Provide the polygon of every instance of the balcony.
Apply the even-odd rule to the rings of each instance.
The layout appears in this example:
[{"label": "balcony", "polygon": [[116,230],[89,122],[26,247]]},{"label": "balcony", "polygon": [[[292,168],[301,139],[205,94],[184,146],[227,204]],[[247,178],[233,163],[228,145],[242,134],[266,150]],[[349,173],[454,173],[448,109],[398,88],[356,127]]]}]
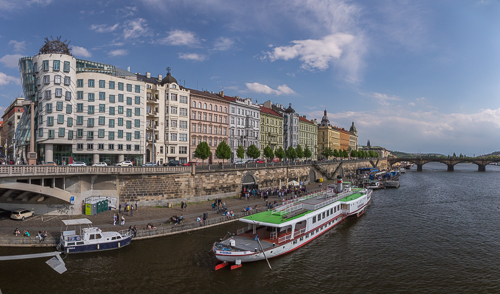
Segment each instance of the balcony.
[{"label": "balcony", "polygon": [[157,95],[156,97],[149,97],[145,100],[147,100],[147,103],[155,104],[159,104],[159,100]]},{"label": "balcony", "polygon": [[152,117],[157,117],[158,115],[158,111],[149,111],[148,113],[147,111],[147,116]]}]

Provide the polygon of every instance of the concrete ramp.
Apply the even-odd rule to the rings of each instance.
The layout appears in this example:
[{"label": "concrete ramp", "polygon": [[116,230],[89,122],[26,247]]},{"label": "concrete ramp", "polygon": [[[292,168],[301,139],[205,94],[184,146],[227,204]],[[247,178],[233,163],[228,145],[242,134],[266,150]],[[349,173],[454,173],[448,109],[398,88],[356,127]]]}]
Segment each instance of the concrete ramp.
[{"label": "concrete ramp", "polygon": [[4,203],[35,204],[70,204],[71,193],[60,189],[24,183],[15,182],[13,183],[0,183],[0,202]]}]

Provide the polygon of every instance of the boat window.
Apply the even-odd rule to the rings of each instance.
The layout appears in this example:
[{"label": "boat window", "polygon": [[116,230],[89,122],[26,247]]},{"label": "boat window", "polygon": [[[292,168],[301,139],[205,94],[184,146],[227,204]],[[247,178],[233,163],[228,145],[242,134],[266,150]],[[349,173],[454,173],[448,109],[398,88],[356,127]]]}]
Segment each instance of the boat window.
[{"label": "boat window", "polygon": [[95,235],[93,234],[89,235],[90,238],[88,239],[93,240],[95,239]]},{"label": "boat window", "polygon": [[72,243],[68,243],[67,246],[74,246],[75,244],[75,242],[70,242]]},{"label": "boat window", "polygon": [[120,235],[119,237],[118,235],[117,239],[121,239]]},{"label": "boat window", "polygon": [[294,239],[293,244],[296,244],[297,242],[297,240],[295,240]]},{"label": "boat window", "polygon": [[300,241],[303,241],[303,237],[302,238],[301,236]]},{"label": "boat window", "polygon": [[112,240],[116,240],[116,237],[112,237]]},{"label": "boat window", "polygon": [[76,242],[76,245],[82,245],[85,243],[82,241],[80,242]]},{"label": "boat window", "polygon": [[333,212],[333,208],[330,209],[330,214],[333,214],[334,210]]},{"label": "boat window", "polygon": [[305,236],[307,240],[308,237],[309,239],[309,234],[308,234]]},{"label": "boat window", "polygon": [[322,213],[322,218],[325,218],[325,212]]},{"label": "boat window", "polygon": [[314,234],[314,230],[312,233],[311,231],[311,236],[315,235]]},{"label": "boat window", "polygon": [[102,238],[101,234],[96,234],[96,239],[101,239]]},{"label": "boat window", "polygon": [[330,215],[330,211],[328,210],[327,212],[327,216],[329,216]]},{"label": "boat window", "polygon": [[316,221],[316,216],[314,216],[312,220],[313,223],[317,222]]}]

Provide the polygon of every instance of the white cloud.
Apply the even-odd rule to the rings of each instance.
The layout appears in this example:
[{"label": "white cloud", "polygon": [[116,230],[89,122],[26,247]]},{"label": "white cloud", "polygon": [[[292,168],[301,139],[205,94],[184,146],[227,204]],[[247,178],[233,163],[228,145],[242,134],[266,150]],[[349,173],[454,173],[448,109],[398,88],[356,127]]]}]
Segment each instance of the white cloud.
[{"label": "white cloud", "polygon": [[206,60],[207,57],[204,55],[197,54],[193,53],[179,53],[179,58],[189,60],[202,61]]},{"label": "white cloud", "polygon": [[223,37],[217,38],[214,44],[214,49],[220,51],[225,51],[231,49],[234,44],[234,42],[232,39]]},{"label": "white cloud", "polygon": [[20,41],[13,40],[9,41],[8,45],[10,45],[14,47],[14,51],[16,52],[20,52],[24,50],[25,50],[25,41]]},{"label": "white cloud", "polygon": [[91,57],[91,53],[86,49],[82,47],[78,46],[72,46],[72,51],[73,55],[74,55],[78,57],[82,57],[87,58]]},{"label": "white cloud", "polygon": [[145,19],[141,18],[140,18],[133,20],[129,20],[125,22],[125,28],[123,32],[123,36],[125,39],[132,38],[137,38],[143,36],[150,36],[151,34]]},{"label": "white cloud", "polygon": [[280,59],[287,60],[298,58],[303,63],[301,67],[308,70],[315,69],[323,70],[327,69],[332,61],[341,57],[343,51],[342,47],[352,42],[356,38],[352,35],[344,33],[336,33],[319,40],[314,40],[310,39],[306,40],[297,40],[290,42],[296,45],[288,46],[275,47],[272,52],[267,52],[267,55],[272,62]]},{"label": "white cloud", "polygon": [[116,10],[118,16],[124,18],[130,17],[135,15],[138,11],[137,7],[133,6],[131,7],[120,8]]},{"label": "white cloud", "polygon": [[4,64],[4,66],[11,68],[18,68],[18,63],[19,59],[23,57],[23,55],[15,54],[13,55],[6,55],[1,58],[0,57],[0,62]]},{"label": "white cloud", "polygon": [[25,8],[26,6],[30,6],[34,4],[36,5],[45,6],[49,5],[53,1],[51,0],[0,0],[0,11],[11,11],[13,10]]},{"label": "white cloud", "polygon": [[374,92],[374,93],[369,94],[366,96],[369,96],[375,99],[376,102],[383,106],[387,106],[391,104],[390,103],[389,101],[397,101],[402,100],[402,99],[396,96],[390,96],[386,94]]},{"label": "white cloud", "polygon": [[285,84],[283,85],[278,86],[276,90],[266,85],[255,82],[253,83],[245,83],[246,86],[248,90],[252,92],[268,94],[279,95],[288,95],[295,94],[295,92]]},{"label": "white cloud", "polygon": [[2,72],[0,72],[0,86],[8,85],[9,83],[20,84],[20,79],[15,77],[9,76]]},{"label": "white cloud", "polygon": [[158,41],[160,44],[171,45],[180,45],[191,46],[199,44],[199,40],[198,40],[193,32],[178,30],[170,30],[172,31],[168,32],[168,37],[163,38]]},{"label": "white cloud", "polygon": [[90,29],[95,31],[99,33],[106,33],[115,31],[118,27],[119,25],[118,23],[111,26],[108,26],[104,24],[98,25],[91,25]]},{"label": "white cloud", "polygon": [[115,49],[117,50],[113,50],[109,52],[108,51],[108,55],[112,57],[124,56],[128,54],[128,51],[123,49]]}]

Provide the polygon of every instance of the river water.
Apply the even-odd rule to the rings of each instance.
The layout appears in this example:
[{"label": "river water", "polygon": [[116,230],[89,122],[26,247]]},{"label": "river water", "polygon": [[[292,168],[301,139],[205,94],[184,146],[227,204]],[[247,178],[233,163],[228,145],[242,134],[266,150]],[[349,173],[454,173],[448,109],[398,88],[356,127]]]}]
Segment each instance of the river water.
[{"label": "river water", "polygon": [[[16,261],[0,261],[0,290],[4,293],[221,293],[422,293],[499,293],[500,241],[498,226],[500,222],[500,204],[499,191],[500,166],[487,166],[487,172],[477,172],[477,165],[463,164],[455,165],[455,172],[447,172],[444,164],[431,163],[424,165],[424,172],[412,170],[401,176],[401,185],[399,189],[375,191],[368,212],[358,219],[350,219],[299,250],[270,261],[273,270],[264,262],[244,264],[242,268],[232,271],[227,268],[214,272],[215,260],[209,251],[214,241],[242,225],[234,223],[191,233],[134,242],[123,249],[95,254],[72,255],[65,259],[68,271],[60,276],[44,263],[47,258]],[[6,255],[42,252],[48,249],[0,248],[0,256]]]}]

